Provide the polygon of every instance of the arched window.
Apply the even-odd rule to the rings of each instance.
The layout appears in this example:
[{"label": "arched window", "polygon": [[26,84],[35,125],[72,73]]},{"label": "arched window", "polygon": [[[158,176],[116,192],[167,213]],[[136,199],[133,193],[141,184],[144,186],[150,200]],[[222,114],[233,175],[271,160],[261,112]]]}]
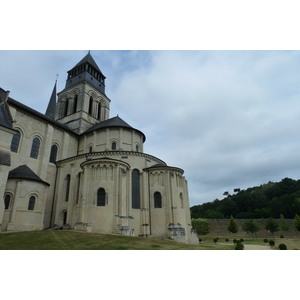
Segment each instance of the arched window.
[{"label": "arched window", "polygon": [[75,95],[73,105],[73,113],[76,113],[77,109],[78,95]]},{"label": "arched window", "polygon": [[11,197],[9,194],[6,194],[4,200],[5,209],[9,209],[10,205]]},{"label": "arched window", "polygon": [[37,159],[38,157],[39,150],[40,146],[40,142],[39,138],[35,137],[33,140],[32,145],[30,156],[32,158],[33,158]]},{"label": "arched window", "polygon": [[63,213],[63,224],[64,226],[67,222],[67,210],[64,210]]},{"label": "arched window", "polygon": [[154,208],[162,208],[162,198],[160,193],[159,192],[155,192],[154,195]]},{"label": "arched window", "polygon": [[64,116],[67,116],[68,112],[68,107],[69,103],[67,98],[65,102],[64,112]]},{"label": "arched window", "polygon": [[79,200],[80,187],[81,181],[81,173],[79,172],[77,176],[77,185],[76,200],[76,205],[78,204]]},{"label": "arched window", "polygon": [[14,134],[12,139],[11,146],[11,150],[12,152],[16,152],[17,154],[20,140],[20,137],[21,135],[19,131],[15,134]]},{"label": "arched window", "polygon": [[139,209],[140,207],[140,175],[138,170],[134,169],[132,172],[132,208],[135,209]]},{"label": "arched window", "polygon": [[117,146],[116,142],[112,142],[112,150],[116,150],[116,146]]},{"label": "arched window", "polygon": [[139,146],[137,144],[136,146],[136,152],[140,151],[139,150]]},{"label": "arched window", "polygon": [[105,202],[106,194],[104,189],[102,188],[100,188],[97,193],[97,206],[105,206]]},{"label": "arched window", "polygon": [[55,163],[56,161],[58,149],[58,147],[54,144],[53,146],[52,144],[51,150],[50,157],[49,161],[52,163]]},{"label": "arched window", "polygon": [[91,145],[89,148],[89,153],[92,153],[93,151],[93,147]]},{"label": "arched window", "polygon": [[65,202],[68,202],[69,200],[70,184],[70,175],[68,174],[65,179]]},{"label": "arched window", "polygon": [[35,206],[35,202],[36,200],[35,196],[31,196],[29,200],[28,209],[28,210],[32,210],[33,211]]},{"label": "arched window", "polygon": [[92,115],[93,109],[93,97],[90,97],[89,104],[89,114]]},{"label": "arched window", "polygon": [[102,119],[101,118],[101,104],[99,101],[98,106],[98,120]]}]

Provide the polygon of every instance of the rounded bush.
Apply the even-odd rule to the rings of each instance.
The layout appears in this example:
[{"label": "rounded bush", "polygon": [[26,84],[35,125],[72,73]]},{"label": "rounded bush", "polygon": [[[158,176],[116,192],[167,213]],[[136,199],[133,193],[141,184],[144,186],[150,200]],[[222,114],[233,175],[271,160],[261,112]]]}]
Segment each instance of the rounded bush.
[{"label": "rounded bush", "polygon": [[270,246],[274,246],[275,245],[275,241],[274,240],[270,240],[269,243]]},{"label": "rounded bush", "polygon": [[279,244],[279,249],[282,250],[287,250],[287,246],[284,244]]},{"label": "rounded bush", "polygon": [[240,243],[237,243],[236,247],[235,245],[235,250],[244,250],[244,245]]},{"label": "rounded bush", "polygon": [[269,242],[268,239],[264,239],[264,243],[268,243]]}]

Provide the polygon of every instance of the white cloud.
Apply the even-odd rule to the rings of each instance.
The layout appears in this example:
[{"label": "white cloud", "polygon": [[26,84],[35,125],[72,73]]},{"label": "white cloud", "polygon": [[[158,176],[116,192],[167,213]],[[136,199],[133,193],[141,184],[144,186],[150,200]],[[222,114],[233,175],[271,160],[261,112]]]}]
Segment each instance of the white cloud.
[{"label": "white cloud", "polygon": [[[223,192],[238,187],[243,188],[289,177],[298,179],[300,173],[299,128],[300,113],[299,100],[300,93],[299,51],[92,51],[92,55],[106,77],[106,92],[111,101],[111,118],[117,114],[132,126],[144,132],[147,138],[145,146],[146,152],[160,158],[170,165],[177,166],[184,169],[188,181],[191,205],[207,202],[222,197]],[[67,73],[88,51],[0,51],[0,75],[2,88],[11,90],[11,97],[44,113],[51,94],[56,73],[60,74],[58,81],[58,92],[64,88]]]}]

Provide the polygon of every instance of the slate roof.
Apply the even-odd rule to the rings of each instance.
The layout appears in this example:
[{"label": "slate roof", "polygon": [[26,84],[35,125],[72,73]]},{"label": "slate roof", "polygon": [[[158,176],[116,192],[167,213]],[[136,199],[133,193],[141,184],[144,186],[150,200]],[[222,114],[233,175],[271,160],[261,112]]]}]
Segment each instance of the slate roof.
[{"label": "slate roof", "polygon": [[54,120],[55,119],[56,105],[56,87],[57,81],[56,81],[54,86],[52,94],[50,98],[49,102],[45,115]]},{"label": "slate roof", "polygon": [[46,121],[63,129],[75,135],[78,135],[68,127],[65,125],[35,110],[13,99],[9,97],[8,99],[8,103],[14,106],[16,106]]},{"label": "slate roof", "polygon": [[22,165],[10,171],[8,177],[10,179],[22,179],[40,182],[49,186],[51,185],[46,182],[45,182],[37,175],[26,165]]},{"label": "slate roof", "polygon": [[87,55],[78,63],[71,69],[73,69],[87,62],[91,65],[104,76],[100,69],[93,58],[90,53],[90,50]]},{"label": "slate roof", "polygon": [[0,89],[0,126],[6,127],[7,128],[12,129],[11,117],[7,104],[8,91],[4,91],[1,87]]},{"label": "slate roof", "polygon": [[127,128],[135,130],[139,132],[143,135],[143,139],[145,142],[146,138],[145,135],[140,131],[132,127],[118,116],[111,118],[96,124],[91,127],[81,134],[85,134],[99,129],[113,127],[120,127]]}]

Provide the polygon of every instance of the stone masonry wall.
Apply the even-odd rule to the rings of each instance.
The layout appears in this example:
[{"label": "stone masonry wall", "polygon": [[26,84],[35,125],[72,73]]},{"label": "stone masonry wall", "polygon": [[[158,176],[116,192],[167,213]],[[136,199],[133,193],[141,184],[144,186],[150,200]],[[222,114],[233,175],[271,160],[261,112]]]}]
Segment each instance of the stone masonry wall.
[{"label": "stone masonry wall", "polygon": [[[234,235],[227,230],[227,225],[229,221],[228,219],[209,219],[210,225],[210,230],[209,235],[216,236],[227,236],[229,237]],[[282,235],[286,238],[300,238],[300,232],[295,230],[293,225],[294,219],[285,219],[289,225],[290,231],[278,231],[274,233],[274,238],[280,238],[280,235]],[[271,238],[272,234],[270,233],[264,228],[267,220],[263,219],[255,219],[254,221],[261,227],[260,231],[254,234],[254,237]],[[247,235],[242,229],[242,225],[248,220],[244,219],[235,219],[239,227],[239,231],[235,235],[236,237],[247,236]],[[280,219],[274,221],[279,223]],[[251,235],[249,233],[249,238]]]}]

